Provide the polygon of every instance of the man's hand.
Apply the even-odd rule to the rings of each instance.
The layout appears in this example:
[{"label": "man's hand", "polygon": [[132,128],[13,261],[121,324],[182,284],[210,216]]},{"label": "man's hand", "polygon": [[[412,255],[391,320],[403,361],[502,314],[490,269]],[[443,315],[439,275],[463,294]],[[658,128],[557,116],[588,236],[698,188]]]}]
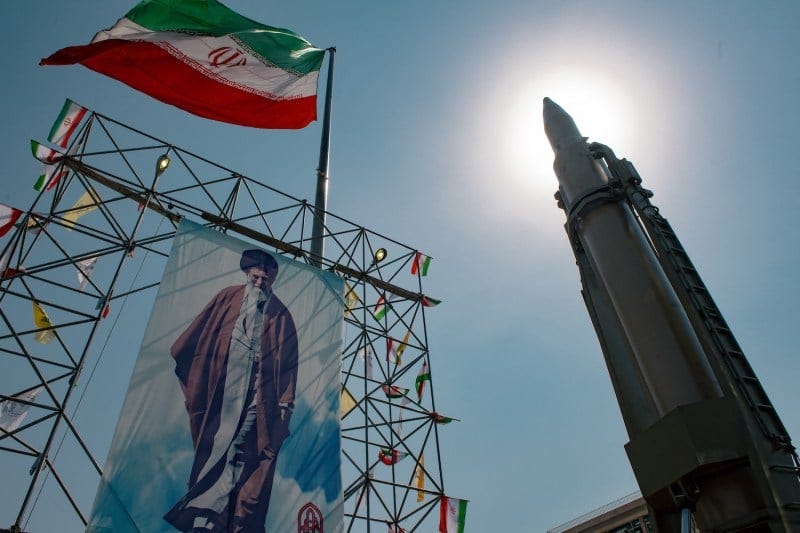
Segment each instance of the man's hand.
[{"label": "man's hand", "polygon": [[292,406],[293,405],[289,404],[279,403],[280,411],[280,417],[282,422],[288,422],[291,416],[292,412]]}]

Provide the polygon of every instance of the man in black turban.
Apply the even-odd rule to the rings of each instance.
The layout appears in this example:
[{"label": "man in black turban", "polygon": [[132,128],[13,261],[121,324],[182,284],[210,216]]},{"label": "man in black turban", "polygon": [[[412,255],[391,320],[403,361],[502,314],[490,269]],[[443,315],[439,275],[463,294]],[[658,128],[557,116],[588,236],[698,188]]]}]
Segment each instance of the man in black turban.
[{"label": "man in black turban", "polygon": [[205,532],[263,532],[279,449],[288,435],[297,379],[298,349],[295,325],[288,309],[272,292],[272,285],[278,274],[278,265],[274,258],[262,250],[244,250],[240,260],[240,267],[247,279],[245,284],[226,288],[219,292],[172,345],[171,354],[176,364],[175,370],[185,398],[195,455],[186,493],[163,518],[180,531]]}]

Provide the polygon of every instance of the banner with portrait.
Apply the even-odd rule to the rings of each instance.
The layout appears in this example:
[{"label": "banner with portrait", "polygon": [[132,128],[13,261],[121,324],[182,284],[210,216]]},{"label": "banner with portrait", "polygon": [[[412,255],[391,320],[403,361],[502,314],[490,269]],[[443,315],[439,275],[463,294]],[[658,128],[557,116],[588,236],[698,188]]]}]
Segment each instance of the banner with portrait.
[{"label": "banner with portrait", "polygon": [[341,531],[343,520],[339,416],[341,355],[343,340],[343,280],[332,274],[185,220],[178,229],[141,346],[89,520],[88,532],[258,531]]}]

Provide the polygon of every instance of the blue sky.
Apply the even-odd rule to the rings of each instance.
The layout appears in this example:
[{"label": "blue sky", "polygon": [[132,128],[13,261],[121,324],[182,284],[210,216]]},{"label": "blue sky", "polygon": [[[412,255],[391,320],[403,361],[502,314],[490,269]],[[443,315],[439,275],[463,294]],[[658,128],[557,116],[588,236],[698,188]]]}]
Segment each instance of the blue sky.
[{"label": "blue sky", "polygon": [[[584,136],[607,144],[634,163],[664,215],[671,221],[795,440],[800,438],[797,383],[800,372],[794,335],[799,320],[797,271],[800,241],[797,232],[800,104],[799,7],[795,2],[519,1],[412,1],[400,3],[230,0],[227,5],[250,18],[297,31],[319,47],[336,46],[329,210],[434,256],[425,291],[445,302],[426,316],[437,405],[463,422],[442,428],[446,492],[471,500],[467,522],[469,531],[542,531],[637,489],[623,450],[627,438],[593,330],[581,299],[578,273],[563,229],[564,215],[555,205],[552,154],[541,130],[541,100],[548,95],[573,115]],[[37,67],[38,60],[64,46],[84,43],[131,8],[134,2],[74,0],[67,5],[9,1],[2,19],[1,94],[7,108],[0,129],[4,163],[0,202],[24,208],[35,198],[31,186],[40,167],[30,156],[28,139],[44,138],[65,97],[249,175],[266,176],[270,184],[297,197],[313,199],[320,123],[299,131],[262,131],[206,121],[160,103],[81,67]],[[133,362],[106,368],[106,379],[126,385]],[[114,427],[92,427],[90,437],[106,443]],[[0,526],[13,523],[13,511],[0,507]],[[0,494],[17,497],[16,488],[3,484]]]}]

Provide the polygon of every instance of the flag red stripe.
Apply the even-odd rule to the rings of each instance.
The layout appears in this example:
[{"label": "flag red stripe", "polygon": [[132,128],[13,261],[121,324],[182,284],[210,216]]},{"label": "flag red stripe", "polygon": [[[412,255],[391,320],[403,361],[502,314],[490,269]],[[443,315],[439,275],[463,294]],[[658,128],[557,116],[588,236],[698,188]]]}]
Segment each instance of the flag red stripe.
[{"label": "flag red stripe", "polygon": [[79,124],[87,112],[87,108],[81,108],[70,126],[69,130],[67,131],[61,144],[64,149],[68,146],[70,138],[77,129]]},{"label": "flag red stripe", "polygon": [[111,39],[88,45],[67,47],[42,60],[40,65],[66,65],[79,63],[90,69],[118,80],[165,103],[175,106],[202,117],[240,125],[261,128],[295,129],[304,127],[316,119],[316,96],[312,96],[283,100],[274,100],[227,85],[208,77],[152,43]]},{"label": "flag red stripe", "polygon": [[10,216],[8,218],[6,224],[0,226],[0,237],[5,235],[11,229],[22,214],[22,211],[15,208],[10,208],[11,210]]},{"label": "flag red stripe", "polygon": [[447,527],[448,515],[448,499],[446,496],[442,496],[440,503],[439,531],[441,533],[447,533],[448,531]]}]

